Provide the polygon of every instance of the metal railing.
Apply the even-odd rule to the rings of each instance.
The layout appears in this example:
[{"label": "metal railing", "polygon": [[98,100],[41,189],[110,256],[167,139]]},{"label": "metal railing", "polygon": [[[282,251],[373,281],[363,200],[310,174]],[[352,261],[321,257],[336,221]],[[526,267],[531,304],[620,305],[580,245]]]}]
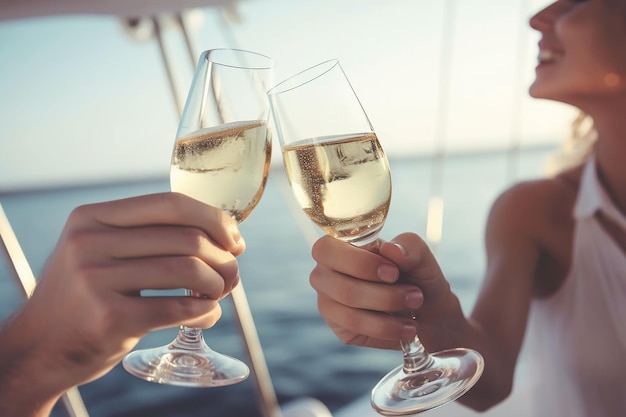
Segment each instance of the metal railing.
[{"label": "metal railing", "polygon": [[[36,285],[36,280],[28,261],[17,238],[1,203],[0,204],[0,240],[10,266],[23,296],[26,301],[32,294]],[[66,392],[62,397],[62,402],[69,417],[90,417],[80,394],[78,388],[74,387]]]}]

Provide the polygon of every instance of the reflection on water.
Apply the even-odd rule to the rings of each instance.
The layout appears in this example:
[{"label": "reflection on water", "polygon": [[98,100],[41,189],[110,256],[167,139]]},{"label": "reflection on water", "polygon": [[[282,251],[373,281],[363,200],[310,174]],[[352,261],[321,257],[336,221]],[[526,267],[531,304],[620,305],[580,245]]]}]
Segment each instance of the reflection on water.
[{"label": "reflection on water", "polygon": [[[311,229],[301,233],[299,226],[312,228],[311,222],[300,213],[290,211],[290,190],[281,188],[284,180],[282,170],[276,169],[270,176],[267,189],[257,209],[241,226],[248,248],[240,259],[242,277],[280,403],[303,396],[317,397],[334,410],[367,393],[387,371],[400,363],[400,353],[346,346],[337,340],[318,315],[314,291],[309,286],[308,275],[313,266],[305,235],[310,235]],[[506,154],[501,153],[452,157],[446,161],[443,195],[445,206],[442,242],[437,251],[443,269],[467,312],[472,306],[484,267],[482,236],[488,208],[495,197],[507,184]],[[257,416],[254,389],[251,379],[232,386],[201,389],[164,386],[139,380],[118,366],[105,377],[79,388],[92,417],[128,417],[142,415],[157,417],[201,416],[238,417]],[[168,190],[168,179],[129,184],[54,190],[19,194],[0,194],[0,198],[35,273],[40,271],[71,209],[80,204]],[[394,183],[390,213],[382,233],[382,238],[390,238],[401,232],[410,231],[424,234],[432,167],[429,159],[390,159]],[[228,300],[223,301],[224,316],[214,328],[205,332],[208,344],[216,350],[241,358],[246,358]],[[4,258],[0,256],[0,318],[4,318],[20,304],[20,296],[15,287]],[[545,158],[553,149],[527,150],[520,155],[520,178],[541,175]],[[141,341],[137,348],[159,346],[174,339],[176,328],[151,333]],[[65,416],[61,410],[56,410],[53,417]]]}]

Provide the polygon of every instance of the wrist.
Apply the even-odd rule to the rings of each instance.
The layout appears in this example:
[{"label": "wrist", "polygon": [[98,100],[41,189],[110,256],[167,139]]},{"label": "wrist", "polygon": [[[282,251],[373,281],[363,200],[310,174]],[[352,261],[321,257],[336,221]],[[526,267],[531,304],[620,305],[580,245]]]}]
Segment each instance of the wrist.
[{"label": "wrist", "polygon": [[57,401],[58,401],[62,394],[49,396],[41,396],[36,390],[36,388],[32,388],[32,383],[26,386],[20,383],[15,383],[5,384],[4,375],[0,379],[0,415],[4,417],[48,417]]},{"label": "wrist", "polygon": [[55,383],[54,372],[48,371],[44,361],[40,360],[41,354],[36,351],[37,341],[33,339],[33,333],[21,330],[18,323],[19,319],[15,316],[15,320],[9,320],[0,331],[0,417],[47,417],[62,394],[64,390]]}]

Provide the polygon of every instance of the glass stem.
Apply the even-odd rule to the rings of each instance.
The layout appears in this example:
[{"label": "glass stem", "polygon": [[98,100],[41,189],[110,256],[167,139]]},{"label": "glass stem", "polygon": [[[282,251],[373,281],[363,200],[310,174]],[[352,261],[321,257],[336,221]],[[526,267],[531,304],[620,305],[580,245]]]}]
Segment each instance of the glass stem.
[{"label": "glass stem", "polygon": [[432,358],[423,346],[417,335],[410,341],[401,341],[401,346],[403,353],[403,369],[405,373],[411,373],[418,372],[428,367],[432,364],[433,360]]},{"label": "glass stem", "polygon": [[[203,329],[201,328],[190,327],[181,325],[177,336],[173,344],[178,348],[186,349],[190,350],[197,349],[201,349],[201,345],[203,344]],[[184,293],[188,296],[201,297],[201,295],[187,289]]]},{"label": "glass stem", "polygon": [[188,350],[199,349],[199,347],[203,341],[203,333],[201,328],[196,328],[184,326],[180,326],[178,334],[174,344],[177,348],[188,349]]},{"label": "glass stem", "polygon": [[[417,334],[412,341],[401,341],[401,346],[403,353],[403,370],[406,374],[418,372],[431,366],[433,362],[432,358],[423,346]],[[376,239],[370,242],[362,244],[358,244],[352,243],[356,246],[371,251],[377,251],[380,243],[378,239]],[[412,312],[412,318],[415,319],[415,318]]]}]

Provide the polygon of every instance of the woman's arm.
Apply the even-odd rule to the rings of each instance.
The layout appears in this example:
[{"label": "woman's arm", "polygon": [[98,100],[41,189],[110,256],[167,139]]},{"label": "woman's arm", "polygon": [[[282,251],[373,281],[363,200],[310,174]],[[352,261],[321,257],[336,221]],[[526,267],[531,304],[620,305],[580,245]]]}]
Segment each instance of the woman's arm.
[{"label": "woman's arm", "polygon": [[[313,256],[317,263],[310,277],[311,284],[318,293],[318,305],[321,315],[339,338],[345,343],[379,348],[398,349],[400,337],[408,341],[417,332],[425,347],[433,352],[449,348],[464,347],[474,348],[484,356],[486,365],[481,381],[459,401],[475,409],[484,410],[505,398],[509,394],[516,362],[523,339],[532,292],[534,273],[539,251],[532,234],[534,229],[528,222],[535,221],[526,210],[537,210],[529,205],[537,203],[525,194],[533,189],[513,189],[500,197],[491,210],[487,232],[488,270],[476,307],[470,318],[465,317],[455,294],[451,292],[450,287],[428,245],[414,233],[401,234],[389,242],[381,242],[376,254],[327,237],[322,238],[313,246]],[[415,311],[416,321],[387,313]]]}]

